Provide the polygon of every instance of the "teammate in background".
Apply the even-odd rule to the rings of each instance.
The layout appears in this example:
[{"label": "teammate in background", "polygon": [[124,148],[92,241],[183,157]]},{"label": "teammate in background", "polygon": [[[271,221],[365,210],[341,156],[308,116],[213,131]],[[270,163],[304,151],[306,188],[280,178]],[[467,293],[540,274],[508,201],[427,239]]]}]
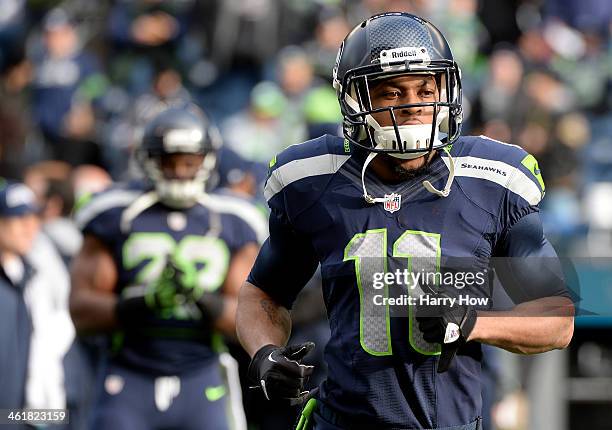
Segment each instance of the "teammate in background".
[{"label": "teammate in background", "polygon": [[[573,304],[566,290],[556,253],[543,234],[537,208],[545,190],[535,159],[519,147],[484,138],[459,136],[462,117],[460,72],[443,35],[431,23],[407,13],[386,13],[370,18],[354,28],[341,45],[332,77],[343,115],[344,139],[328,135],[290,147],[272,160],[265,193],[271,211],[268,237],[239,296],[237,331],[242,344],[252,358],[248,374],[268,399],[294,403],[305,399],[304,382],[313,369],[300,363],[314,344],[285,346],[291,327],[289,312],[296,296],[320,262],[331,337],[324,354],[330,371],[316,398],[308,401],[298,427],[313,424],[315,429],[478,429],[481,419],[481,342],[528,355],[568,346],[573,332]],[[430,309],[393,307],[377,302],[374,297],[395,298],[401,291],[416,298],[457,299],[458,287],[384,285],[382,289],[372,284],[374,275],[404,267],[416,272],[447,272],[445,264],[462,260],[468,271],[487,273],[495,257],[509,257],[501,263],[500,279],[517,306],[505,312],[486,311],[467,304],[441,304]],[[467,288],[464,294],[485,295],[490,282],[487,275],[483,289]]]},{"label": "teammate in background", "polygon": [[93,413],[91,429],[142,430],[175,428],[188,429],[227,429],[233,423],[227,412],[234,411],[233,422],[236,428],[245,428],[241,405],[233,401],[224,379],[218,350],[221,333],[235,337],[236,295],[252,264],[260,243],[267,233],[264,219],[256,209],[241,200],[205,193],[205,184],[213,175],[220,138],[201,110],[191,106],[170,108],[155,116],[146,128],[137,156],[148,181],[114,187],[97,195],[77,213],[76,219],[84,234],[84,243],[72,266],[71,315],[80,333],[105,332],[112,333],[112,344]]}]

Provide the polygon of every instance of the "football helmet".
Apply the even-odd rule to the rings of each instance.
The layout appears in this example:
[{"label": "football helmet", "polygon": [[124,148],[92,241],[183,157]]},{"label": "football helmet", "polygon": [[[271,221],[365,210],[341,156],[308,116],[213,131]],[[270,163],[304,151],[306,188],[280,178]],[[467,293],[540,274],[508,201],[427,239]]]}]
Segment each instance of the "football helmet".
[{"label": "football helmet", "polygon": [[[136,152],[136,158],[145,175],[154,185],[159,200],[166,205],[175,208],[185,208],[193,206],[205,192],[205,185],[211,177],[216,165],[217,152],[221,145],[221,138],[217,129],[209,120],[202,110],[192,104],[183,106],[171,107],[162,111],[152,118],[145,127],[141,143]],[[164,156],[177,153],[205,155],[202,162],[194,177],[187,179],[165,178],[161,168],[161,161]]]},{"label": "football helmet", "polygon": [[[343,117],[343,135],[354,145],[376,153],[387,153],[392,156],[405,159],[417,158],[427,153],[451,144],[459,137],[462,118],[462,95],[460,70],[442,33],[428,21],[408,13],[392,12],[373,16],[355,27],[347,36],[340,46],[333,71],[333,81]],[[382,79],[408,74],[421,74],[433,76],[436,80],[438,93],[437,101],[432,102],[405,104],[374,108],[370,96],[370,89],[373,83]],[[396,110],[418,107],[432,109],[432,124],[400,125],[396,119]],[[371,114],[385,111],[390,117],[389,126],[381,126]]]}]

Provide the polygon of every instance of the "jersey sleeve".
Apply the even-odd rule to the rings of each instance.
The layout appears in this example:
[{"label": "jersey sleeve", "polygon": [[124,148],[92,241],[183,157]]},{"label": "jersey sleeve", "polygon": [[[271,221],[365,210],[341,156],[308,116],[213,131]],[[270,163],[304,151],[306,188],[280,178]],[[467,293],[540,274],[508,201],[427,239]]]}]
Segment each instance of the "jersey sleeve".
[{"label": "jersey sleeve", "polygon": [[350,148],[342,143],[342,139],[326,135],[303,143],[291,146],[272,159],[264,191],[264,195],[270,209],[279,219],[292,225],[295,230],[306,231],[310,220],[300,219],[302,214],[319,200],[333,176],[350,157]]},{"label": "jersey sleeve", "polygon": [[545,297],[556,296],[562,296],[572,299],[572,295],[566,285],[563,269],[555,250],[544,235],[540,218],[538,213],[533,212],[525,215],[508,229],[499,243],[498,256],[494,260],[494,267],[506,292],[515,303],[520,303]]},{"label": "jersey sleeve", "polygon": [[[240,217],[234,216],[228,220],[231,224],[227,230],[232,233],[224,238],[226,243],[232,254],[238,251],[245,246],[249,244],[260,244],[260,236],[256,231],[256,229],[253,224],[246,221]],[[225,227],[223,231],[227,231]]]},{"label": "jersey sleeve", "polygon": [[270,216],[269,225],[270,235],[263,245],[247,280],[252,284],[265,292],[277,302],[288,309],[291,308],[297,296],[304,286],[313,275],[318,265],[318,259],[308,239],[294,230],[284,218],[280,217],[278,211],[273,211]]},{"label": "jersey sleeve", "polygon": [[108,190],[95,195],[77,211],[74,218],[77,225],[84,235],[92,235],[96,237],[109,246],[121,233],[120,229],[121,215],[124,209],[136,199],[140,193],[136,191],[118,188]]},{"label": "jersey sleeve", "polygon": [[519,148],[511,152],[510,159],[512,166],[506,185],[505,183],[506,192],[503,200],[501,209],[502,233],[506,233],[513,225],[525,216],[532,213],[539,212],[539,205],[545,194],[545,187],[537,161],[532,155]]},{"label": "jersey sleeve", "polygon": [[319,259],[312,245],[309,234],[314,221],[303,214],[321,197],[333,175],[350,156],[350,149],[342,145],[342,141],[326,135],[303,143],[291,146],[272,159],[264,193],[270,209],[269,227],[270,236],[263,246],[248,279],[250,283],[260,288],[285,307],[290,308],[298,294],[315,272]]}]

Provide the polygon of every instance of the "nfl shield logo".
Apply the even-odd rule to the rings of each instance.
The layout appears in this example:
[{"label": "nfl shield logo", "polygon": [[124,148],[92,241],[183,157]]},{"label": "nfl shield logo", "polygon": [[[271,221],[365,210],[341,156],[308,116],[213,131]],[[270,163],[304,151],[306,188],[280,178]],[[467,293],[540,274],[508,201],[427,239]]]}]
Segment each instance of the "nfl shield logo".
[{"label": "nfl shield logo", "polygon": [[392,213],[400,209],[401,205],[401,195],[396,193],[391,193],[393,194],[386,194],[384,197],[384,210],[388,211],[388,212]]}]

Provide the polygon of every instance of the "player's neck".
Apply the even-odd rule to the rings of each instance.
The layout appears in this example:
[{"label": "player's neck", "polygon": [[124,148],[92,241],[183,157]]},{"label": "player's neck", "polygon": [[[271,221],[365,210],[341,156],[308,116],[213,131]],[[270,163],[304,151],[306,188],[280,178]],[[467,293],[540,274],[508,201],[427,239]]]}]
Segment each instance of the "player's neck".
[{"label": "player's neck", "polygon": [[408,160],[399,159],[385,154],[381,154],[375,157],[370,166],[375,175],[383,182],[394,184],[401,182],[408,181],[422,175],[427,169],[436,152],[435,150],[427,156],[420,157],[416,159]]}]

